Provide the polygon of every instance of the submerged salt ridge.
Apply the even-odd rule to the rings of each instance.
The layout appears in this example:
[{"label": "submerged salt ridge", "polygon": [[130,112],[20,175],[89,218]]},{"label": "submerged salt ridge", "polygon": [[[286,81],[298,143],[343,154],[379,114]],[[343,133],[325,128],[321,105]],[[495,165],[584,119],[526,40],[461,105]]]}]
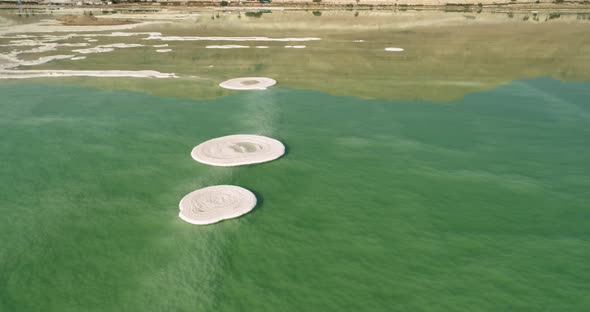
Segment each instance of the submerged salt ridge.
[{"label": "submerged salt ridge", "polygon": [[128,71],[122,70],[0,70],[0,79],[19,79],[51,77],[94,77],[103,78],[107,77],[114,78],[120,77],[139,78],[178,78],[174,73],[163,73],[151,70]]},{"label": "submerged salt ridge", "polygon": [[249,41],[277,42],[287,42],[291,41],[296,42],[315,41],[320,40],[322,38],[312,37],[280,38],[260,37],[217,37],[195,36],[163,36],[158,33],[153,33],[147,38],[144,39],[149,40],[174,41],[236,41],[240,42]]}]

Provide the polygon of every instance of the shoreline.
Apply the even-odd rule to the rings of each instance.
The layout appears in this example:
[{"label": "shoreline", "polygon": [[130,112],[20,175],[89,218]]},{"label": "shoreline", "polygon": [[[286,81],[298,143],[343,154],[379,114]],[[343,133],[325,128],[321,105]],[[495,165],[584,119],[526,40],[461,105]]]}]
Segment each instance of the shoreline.
[{"label": "shoreline", "polygon": [[418,0],[359,0],[323,0],[319,2],[284,0],[276,0],[272,3],[266,4],[251,1],[247,2],[233,1],[222,7],[221,1],[202,1],[154,2],[150,5],[142,3],[124,3],[109,5],[87,5],[83,6],[36,4],[19,4],[4,3],[0,4],[0,9],[77,9],[84,10],[88,9],[105,10],[109,9],[116,10],[140,10],[144,13],[150,13],[145,11],[159,12],[163,10],[189,12],[200,11],[204,9],[211,10],[237,11],[246,10],[357,10],[362,11],[366,10],[403,11],[411,10],[416,11],[429,10],[455,12],[473,12],[488,11],[496,9],[515,11],[530,10],[567,12],[568,11],[577,12],[586,10],[590,11],[590,1],[565,1],[559,2],[543,0],[537,1],[522,2],[499,0],[500,2],[489,0],[462,0],[465,2],[459,2],[460,0]]}]

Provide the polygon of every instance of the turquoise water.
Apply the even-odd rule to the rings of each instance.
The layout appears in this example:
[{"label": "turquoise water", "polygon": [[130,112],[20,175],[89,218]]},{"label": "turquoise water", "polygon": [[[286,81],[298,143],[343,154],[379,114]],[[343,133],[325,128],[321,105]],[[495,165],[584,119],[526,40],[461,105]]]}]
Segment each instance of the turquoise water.
[{"label": "turquoise water", "polygon": [[[487,92],[467,94],[464,99],[448,103],[334,97],[315,91],[275,88],[261,92],[239,92],[211,100],[159,97],[138,93],[26,83],[0,84],[0,311],[585,311],[590,304],[588,289],[590,282],[590,144],[590,84],[539,79],[514,82]],[[289,152],[281,159],[266,164],[232,168],[209,167],[190,159],[191,147],[209,138],[236,133],[258,133],[284,141]],[[209,226],[192,226],[177,218],[179,198],[192,190],[214,184],[237,184],[255,192],[260,202],[254,211],[240,218]]]}]

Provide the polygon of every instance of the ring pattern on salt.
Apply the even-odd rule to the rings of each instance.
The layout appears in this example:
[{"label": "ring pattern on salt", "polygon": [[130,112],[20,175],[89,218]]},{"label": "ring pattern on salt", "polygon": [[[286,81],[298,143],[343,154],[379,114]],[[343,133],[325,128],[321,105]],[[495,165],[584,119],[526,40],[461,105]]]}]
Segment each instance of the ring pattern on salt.
[{"label": "ring pattern on salt", "polygon": [[206,164],[216,166],[235,166],[260,163],[271,161],[281,157],[285,151],[285,146],[279,141],[265,136],[241,134],[221,137],[206,141],[193,148],[191,155],[194,160]]},{"label": "ring pattern on salt", "polygon": [[224,220],[238,217],[250,211],[256,206],[257,200],[255,195],[250,191],[241,187],[230,185],[217,185],[199,189],[188,194],[182,198],[179,204],[179,217],[188,223],[201,225],[215,223]]},{"label": "ring pattern on salt", "polygon": [[276,80],[271,78],[261,77],[243,77],[241,78],[236,78],[225,81],[219,84],[220,87],[228,89],[237,90],[263,90],[267,88],[276,84]]}]

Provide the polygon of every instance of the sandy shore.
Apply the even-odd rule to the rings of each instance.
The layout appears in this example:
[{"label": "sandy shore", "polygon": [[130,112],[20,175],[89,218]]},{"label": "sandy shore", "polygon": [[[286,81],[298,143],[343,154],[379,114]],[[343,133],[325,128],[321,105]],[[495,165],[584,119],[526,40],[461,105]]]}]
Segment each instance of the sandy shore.
[{"label": "sandy shore", "polygon": [[[191,8],[198,10],[204,8],[226,10],[238,10],[242,8],[250,10],[264,10],[270,8],[274,10],[307,9],[353,8],[358,9],[402,9],[406,8],[421,9],[432,9],[459,10],[455,7],[465,9],[469,7],[497,7],[508,8],[512,10],[527,9],[553,10],[558,9],[590,9],[590,3],[583,0],[565,0],[557,2],[553,0],[541,0],[537,1],[525,0],[407,0],[273,0],[272,3],[263,4],[257,1],[246,1],[240,0],[228,2],[227,6],[222,6],[220,0],[168,0],[170,1],[145,4],[134,2],[124,2],[106,7],[114,9],[135,9],[143,11],[149,10],[154,11],[147,14],[120,14],[106,18],[118,19],[137,18],[145,20],[154,19],[162,20],[166,19],[175,20],[193,18],[195,15]],[[0,8],[16,7],[17,0],[7,0]],[[37,4],[30,3],[19,7],[38,8],[48,7],[41,3]],[[92,6],[77,7],[63,6],[68,9],[81,11]],[[105,8],[105,6],[96,6],[96,8]],[[165,8],[166,12],[158,11]],[[14,2],[12,4],[6,2]]]}]

